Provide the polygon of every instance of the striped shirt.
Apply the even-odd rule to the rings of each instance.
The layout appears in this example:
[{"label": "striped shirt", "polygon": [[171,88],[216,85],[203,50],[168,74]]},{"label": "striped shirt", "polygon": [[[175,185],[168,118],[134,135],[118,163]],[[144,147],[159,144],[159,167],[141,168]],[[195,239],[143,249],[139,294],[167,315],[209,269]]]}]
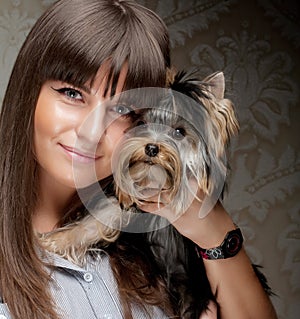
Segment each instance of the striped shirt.
[{"label": "striped shirt", "polygon": [[[57,306],[59,315],[64,319],[123,319],[122,309],[118,295],[118,290],[109,262],[108,258],[104,253],[94,260],[90,258],[86,266],[82,268],[56,255],[51,255],[51,262],[55,267],[52,276],[53,280],[50,284],[52,294]],[[133,319],[147,319],[151,318],[160,319],[168,319],[159,308],[151,306],[146,306],[147,312],[139,306],[132,306]],[[4,303],[0,303],[0,319],[10,319],[9,311]]]}]

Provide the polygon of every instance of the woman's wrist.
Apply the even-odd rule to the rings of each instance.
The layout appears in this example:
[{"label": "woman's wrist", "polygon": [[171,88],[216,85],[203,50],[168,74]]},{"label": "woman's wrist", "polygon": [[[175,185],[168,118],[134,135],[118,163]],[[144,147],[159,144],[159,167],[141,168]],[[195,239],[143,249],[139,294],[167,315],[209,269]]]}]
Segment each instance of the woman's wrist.
[{"label": "woman's wrist", "polygon": [[228,232],[234,230],[236,227],[233,221],[229,215],[221,204],[222,203],[217,203],[208,215],[204,218],[199,218],[197,214],[194,215],[199,219],[195,221],[194,227],[197,227],[197,231],[195,234],[194,238],[190,238],[200,247],[206,249],[219,246],[223,241],[225,237]]}]

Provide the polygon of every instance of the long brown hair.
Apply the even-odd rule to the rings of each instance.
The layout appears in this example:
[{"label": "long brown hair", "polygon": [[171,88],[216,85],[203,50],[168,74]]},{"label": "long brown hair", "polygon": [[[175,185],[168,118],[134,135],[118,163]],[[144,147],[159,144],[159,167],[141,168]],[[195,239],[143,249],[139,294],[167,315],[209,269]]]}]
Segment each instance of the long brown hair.
[{"label": "long brown hair", "polygon": [[1,147],[0,164],[0,295],[7,304],[13,318],[32,319],[58,319],[52,298],[47,288],[50,278],[38,256],[32,225],[32,216],[37,202],[37,163],[34,156],[33,137],[33,121],[36,104],[42,84],[49,79],[64,81],[79,86],[94,78],[100,66],[106,61],[110,61],[110,68],[107,83],[112,83],[112,95],[113,95],[120,71],[125,62],[129,65],[124,89],[146,86],[164,86],[166,69],[170,65],[169,56],[169,42],[167,30],[160,18],[151,11],[129,0],[60,0],[42,15],[33,27],[20,51],[14,66],[3,102],[0,121],[0,143]]}]

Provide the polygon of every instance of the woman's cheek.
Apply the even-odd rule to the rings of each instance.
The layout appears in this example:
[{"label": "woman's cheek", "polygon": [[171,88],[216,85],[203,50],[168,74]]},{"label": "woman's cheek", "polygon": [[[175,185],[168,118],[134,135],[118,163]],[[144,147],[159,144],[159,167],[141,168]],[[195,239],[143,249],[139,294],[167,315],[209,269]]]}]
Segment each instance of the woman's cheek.
[{"label": "woman's cheek", "polygon": [[125,132],[132,124],[131,120],[129,119],[123,119],[119,118],[121,119],[114,121],[107,129],[107,133],[106,131],[107,136],[112,144],[110,145],[114,148],[123,137],[125,133]]}]

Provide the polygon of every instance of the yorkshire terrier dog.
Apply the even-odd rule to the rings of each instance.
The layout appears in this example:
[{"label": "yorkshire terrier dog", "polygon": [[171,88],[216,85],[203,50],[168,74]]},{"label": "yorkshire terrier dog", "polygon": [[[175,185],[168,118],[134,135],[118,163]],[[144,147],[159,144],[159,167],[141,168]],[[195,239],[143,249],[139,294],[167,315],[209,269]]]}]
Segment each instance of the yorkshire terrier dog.
[{"label": "yorkshire terrier dog", "polygon": [[[159,103],[155,98],[155,106],[138,108],[135,115],[136,119],[115,152],[113,158],[113,171],[115,196],[97,198],[96,205],[82,218],[77,221],[41,236],[41,242],[46,249],[80,265],[85,262],[86,253],[99,243],[104,244],[115,241],[121,230],[125,228],[127,232],[141,232],[156,229],[153,225],[145,225],[145,223],[131,222],[136,216],[140,216],[136,207],[145,202],[154,195],[158,195],[158,202],[167,196],[168,204],[176,216],[182,214],[188,207],[193,199],[198,197],[196,193],[198,187],[207,195],[208,201],[203,201],[199,217],[204,217],[220,197],[223,189],[226,173],[225,149],[230,137],[236,133],[238,126],[232,104],[229,100],[224,98],[225,85],[223,73],[219,72],[214,74],[202,81],[190,78],[184,72],[176,74],[170,81],[169,88],[162,91],[159,95]],[[190,180],[196,181],[196,189],[191,186]],[[142,92],[143,96],[149,94]]]}]

